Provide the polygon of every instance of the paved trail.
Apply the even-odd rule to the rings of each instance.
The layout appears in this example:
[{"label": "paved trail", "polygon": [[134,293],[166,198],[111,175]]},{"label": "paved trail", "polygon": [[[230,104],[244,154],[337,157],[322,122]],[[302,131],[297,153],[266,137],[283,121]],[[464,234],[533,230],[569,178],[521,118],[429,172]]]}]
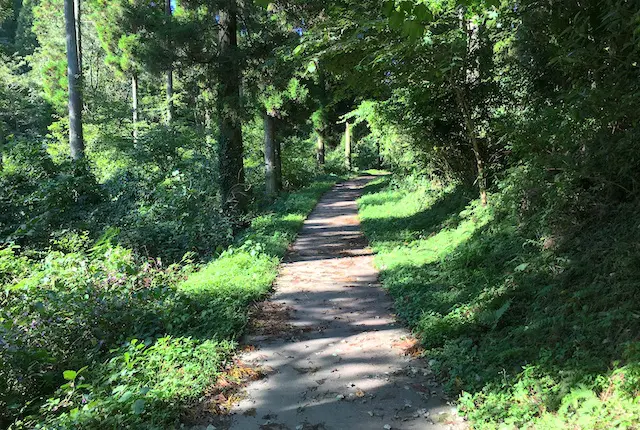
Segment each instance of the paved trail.
[{"label": "paved trail", "polygon": [[392,302],[378,285],[378,274],[373,265],[373,258],[360,229],[357,213],[356,200],[371,177],[363,177],[338,185],[323,197],[304,225],[297,240],[286,258],[277,281],[275,295],[264,305],[262,314],[247,341],[256,347],[255,351],[244,354],[241,360],[271,369],[267,378],[250,383],[230,416],[214,427],[243,430],[260,429],[445,429],[463,427],[442,398],[427,363],[406,353],[415,341],[392,315]]}]

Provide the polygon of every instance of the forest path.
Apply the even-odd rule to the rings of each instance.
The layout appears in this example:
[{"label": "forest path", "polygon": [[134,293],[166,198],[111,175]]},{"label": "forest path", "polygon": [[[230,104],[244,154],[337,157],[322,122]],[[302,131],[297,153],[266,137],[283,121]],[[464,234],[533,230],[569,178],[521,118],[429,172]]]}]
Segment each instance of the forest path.
[{"label": "forest path", "polygon": [[305,429],[443,429],[463,427],[451,406],[447,406],[426,362],[413,356],[416,344],[410,333],[397,322],[392,312],[392,302],[379,285],[372,254],[360,229],[356,200],[372,177],[361,177],[337,185],[323,197],[305,222],[299,236],[283,262],[272,298],[263,303],[245,340],[252,347],[240,357],[242,361],[266,369],[267,377],[248,384],[228,416],[209,420],[203,427],[222,429]]}]

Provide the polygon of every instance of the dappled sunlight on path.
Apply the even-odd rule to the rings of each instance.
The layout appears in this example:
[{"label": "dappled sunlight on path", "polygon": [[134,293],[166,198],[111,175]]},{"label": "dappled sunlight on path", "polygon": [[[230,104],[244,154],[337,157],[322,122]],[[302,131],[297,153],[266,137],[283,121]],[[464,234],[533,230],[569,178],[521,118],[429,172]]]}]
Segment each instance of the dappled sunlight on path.
[{"label": "dappled sunlight on path", "polygon": [[451,406],[447,405],[427,363],[415,356],[416,342],[396,320],[392,312],[392,302],[378,285],[378,274],[373,265],[373,257],[361,232],[357,215],[356,200],[371,177],[363,177],[338,185],[323,198],[305,223],[300,235],[282,265],[274,296],[263,307],[263,314],[253,323],[252,331],[245,340],[256,348],[242,355],[241,359],[267,370],[268,377],[249,384],[229,416],[221,417],[210,416],[201,428],[262,429],[443,429],[464,427]]}]

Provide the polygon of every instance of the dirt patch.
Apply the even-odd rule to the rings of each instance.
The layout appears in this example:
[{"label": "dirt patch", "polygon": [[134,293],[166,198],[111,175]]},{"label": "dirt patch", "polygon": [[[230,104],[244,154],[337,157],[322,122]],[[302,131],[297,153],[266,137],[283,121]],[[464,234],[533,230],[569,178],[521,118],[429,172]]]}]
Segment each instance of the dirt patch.
[{"label": "dirt patch", "polygon": [[205,393],[204,397],[194,404],[190,405],[185,415],[181,421],[186,424],[194,424],[201,423],[213,415],[217,416],[229,414],[232,409],[233,405],[242,399],[242,389],[249,383],[264,378],[273,370],[267,367],[257,367],[246,363],[236,358],[226,366],[224,372],[220,375],[216,381]]},{"label": "dirt patch", "polygon": [[406,338],[392,344],[393,347],[401,350],[402,354],[406,356],[416,357],[420,357],[424,354],[424,349],[416,338]]},{"label": "dirt patch", "polygon": [[253,309],[250,313],[250,321],[247,330],[251,335],[264,335],[271,336],[280,334],[291,331],[293,327],[290,323],[292,308],[283,304],[271,301],[267,301],[255,304]]}]

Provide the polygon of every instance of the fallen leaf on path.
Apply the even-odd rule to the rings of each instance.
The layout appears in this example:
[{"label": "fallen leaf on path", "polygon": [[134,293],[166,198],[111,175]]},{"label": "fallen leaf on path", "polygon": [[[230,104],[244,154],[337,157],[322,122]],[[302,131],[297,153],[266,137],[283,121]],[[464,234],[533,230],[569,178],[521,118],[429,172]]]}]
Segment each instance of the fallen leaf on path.
[{"label": "fallen leaf on path", "polygon": [[421,356],[424,350],[416,339],[405,339],[400,341],[399,341],[392,344],[392,347],[402,350],[403,354],[407,356],[417,357]]}]

